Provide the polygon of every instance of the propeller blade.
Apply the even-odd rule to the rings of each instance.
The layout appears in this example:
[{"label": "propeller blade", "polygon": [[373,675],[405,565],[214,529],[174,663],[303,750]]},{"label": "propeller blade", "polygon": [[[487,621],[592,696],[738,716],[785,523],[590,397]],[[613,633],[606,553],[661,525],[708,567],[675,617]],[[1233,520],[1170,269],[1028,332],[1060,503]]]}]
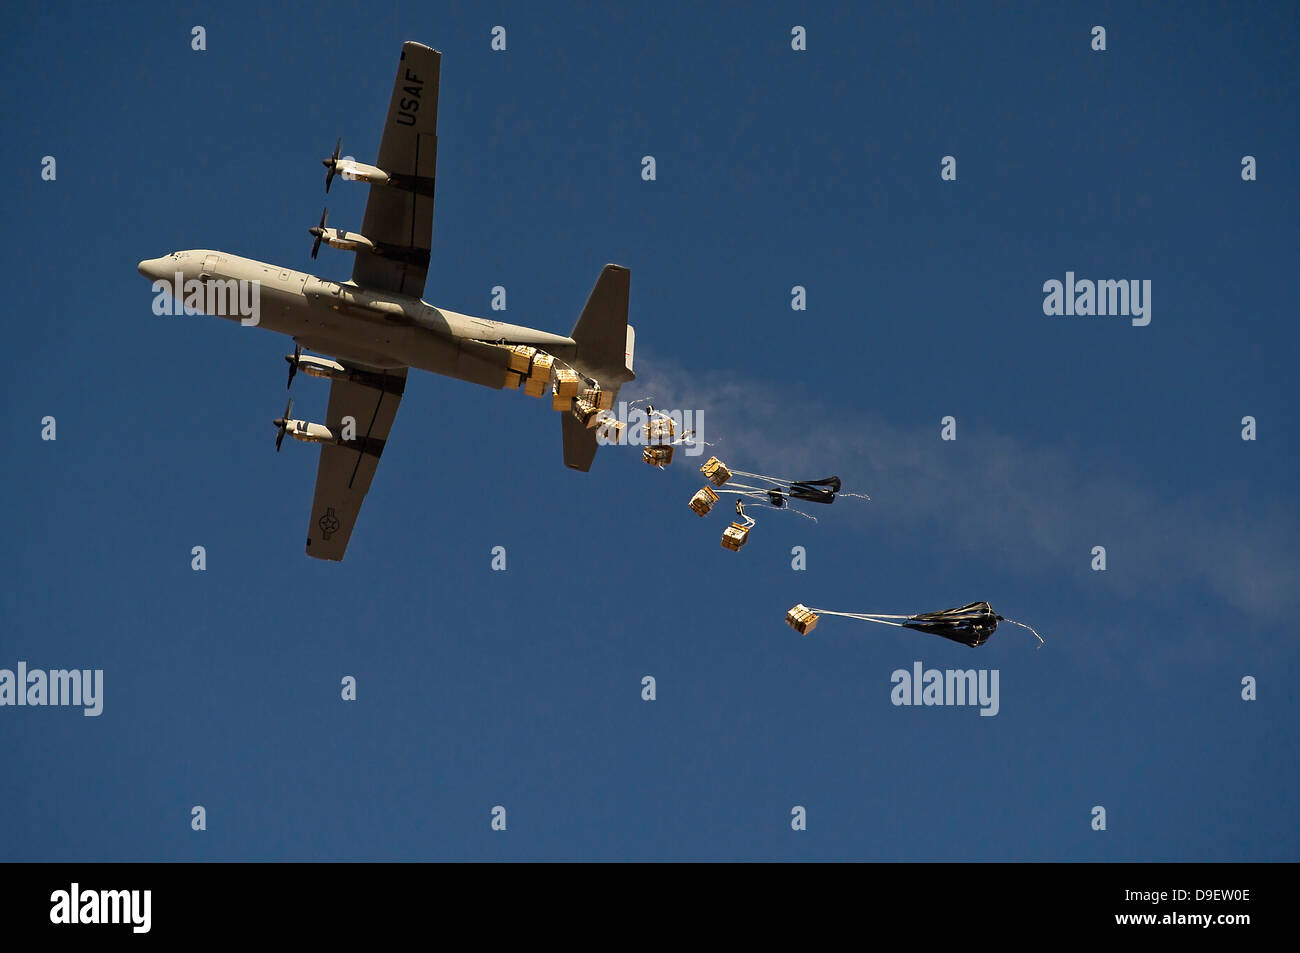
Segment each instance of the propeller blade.
[{"label": "propeller blade", "polygon": [[328,213],[328,208],[324,208],[322,214],[319,226],[317,226],[309,229],[309,234],[315,235],[315,241],[312,248],[311,257],[316,260],[319,251],[326,225]]},{"label": "propeller blade", "polygon": [[301,345],[296,345],[294,354],[291,356],[285,356],[290,365],[286,387],[290,387],[298,369],[298,359],[300,358],[302,351]]},{"label": "propeller blade", "polygon": [[278,432],[276,440],[276,451],[279,452],[284,438],[286,434],[290,414],[294,403],[290,397],[286,406],[283,416],[273,422],[278,428]]},{"label": "propeller blade", "polygon": [[331,157],[323,161],[327,169],[327,174],[325,187],[328,194],[337,169],[337,164],[339,160],[341,152],[341,137],[339,137],[334,151]]}]

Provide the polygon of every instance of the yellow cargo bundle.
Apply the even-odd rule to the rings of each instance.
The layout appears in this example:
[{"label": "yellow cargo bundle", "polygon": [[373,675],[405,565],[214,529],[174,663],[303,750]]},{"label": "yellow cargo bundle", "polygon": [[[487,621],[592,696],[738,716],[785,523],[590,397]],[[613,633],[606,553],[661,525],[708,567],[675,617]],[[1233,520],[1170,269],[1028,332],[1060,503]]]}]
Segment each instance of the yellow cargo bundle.
[{"label": "yellow cargo bundle", "polygon": [[532,364],[529,373],[530,379],[540,380],[544,383],[549,381],[553,367],[554,359],[552,356],[543,352],[538,352],[533,358]]},{"label": "yellow cargo bundle", "polygon": [[600,424],[600,411],[585,400],[579,398],[572,401],[572,410],[574,417],[590,429]]},{"label": "yellow cargo bundle", "polygon": [[730,479],[732,472],[715,456],[711,456],[701,468],[706,477],[714,486],[721,487]]},{"label": "yellow cargo bundle", "polygon": [[510,346],[509,369],[526,376],[528,373],[534,356],[537,352],[534,347],[523,345]]},{"label": "yellow cargo bundle", "polygon": [[557,397],[572,398],[579,396],[580,378],[577,372],[569,368],[557,368],[554,373],[554,392]]},{"label": "yellow cargo bundle", "polygon": [[586,400],[601,410],[608,410],[612,409],[613,396],[612,392],[600,390],[599,388],[589,388],[583,390],[581,395],[582,399]]},{"label": "yellow cargo bundle", "polygon": [[789,610],[786,617],[786,622],[801,635],[806,635],[814,629],[819,617],[810,609],[802,604],[799,604]]},{"label": "yellow cargo bundle", "polygon": [[746,543],[750,527],[734,522],[723,532],[721,543],[722,547],[732,551],[737,551]]},{"label": "yellow cargo bundle", "polygon": [[557,390],[552,395],[552,402],[553,410],[558,411],[565,411],[570,410],[573,403],[573,397],[562,396]]},{"label": "yellow cargo bundle", "polygon": [[675,425],[673,419],[666,417],[656,417],[649,420],[645,426],[646,438],[648,442],[663,443],[671,440],[675,435]]},{"label": "yellow cargo bundle", "polygon": [[529,396],[538,398],[543,397],[547,386],[547,383],[545,379],[526,378],[524,382],[524,390]]},{"label": "yellow cargo bundle", "polygon": [[709,513],[713,505],[719,500],[719,496],[710,487],[705,486],[694,495],[689,502],[689,506],[697,515],[704,517]]},{"label": "yellow cargo bundle", "polygon": [[606,444],[612,444],[616,445],[622,443],[626,424],[612,417],[606,417],[601,419],[597,434],[598,442],[602,441]]},{"label": "yellow cargo bundle", "polygon": [[643,449],[643,461],[651,466],[663,467],[671,464],[673,453],[673,448],[670,444],[665,446],[648,446]]},{"label": "yellow cargo bundle", "polygon": [[517,389],[521,386],[524,379],[523,375],[512,370],[506,370],[503,385],[504,389]]}]

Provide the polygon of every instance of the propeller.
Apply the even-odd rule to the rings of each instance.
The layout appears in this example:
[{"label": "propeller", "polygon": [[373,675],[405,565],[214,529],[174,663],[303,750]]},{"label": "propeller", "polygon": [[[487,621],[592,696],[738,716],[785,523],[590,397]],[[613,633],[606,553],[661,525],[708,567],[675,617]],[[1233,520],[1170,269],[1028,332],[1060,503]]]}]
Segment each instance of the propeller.
[{"label": "propeller", "polygon": [[278,453],[286,433],[290,414],[294,403],[290,397],[286,406],[283,416],[274,420],[273,423],[277,426],[278,430],[276,441],[276,449]]},{"label": "propeller", "polygon": [[310,234],[316,237],[312,248],[311,257],[316,260],[325,229],[328,213],[328,208],[323,209],[319,225],[308,229]]},{"label": "propeller", "polygon": [[286,388],[291,387],[292,381],[297,372],[298,368],[299,359],[302,353],[302,349],[301,345],[296,345],[294,355],[286,355],[285,359],[289,364],[288,378]]},{"label": "propeller", "polygon": [[332,156],[323,160],[323,164],[327,167],[326,188],[326,192],[329,192],[332,180],[336,173],[337,164],[339,160],[341,151],[341,136],[339,138]]}]

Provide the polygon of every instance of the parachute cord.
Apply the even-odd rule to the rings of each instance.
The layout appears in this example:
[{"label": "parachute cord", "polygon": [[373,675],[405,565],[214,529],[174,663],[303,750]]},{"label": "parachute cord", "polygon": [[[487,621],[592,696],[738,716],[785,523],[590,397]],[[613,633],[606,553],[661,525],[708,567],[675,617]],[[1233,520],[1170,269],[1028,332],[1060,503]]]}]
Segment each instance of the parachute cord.
[{"label": "parachute cord", "polygon": [[682,445],[690,445],[715,446],[710,442],[696,440],[696,436],[695,431],[685,431],[667,444],[661,445],[671,445],[675,446]]},{"label": "parachute cord", "polygon": [[728,493],[748,498],[765,502],[767,501],[766,491],[758,490],[750,490],[715,488],[710,487],[717,493]]},{"label": "parachute cord", "polygon": [[1045,641],[1034,628],[1026,624],[1009,619],[1004,618],[1003,621],[1019,626],[1028,630],[1038,639],[1039,644],[1036,648],[1041,648]]},{"label": "parachute cord", "polygon": [[[724,487],[720,488],[710,487],[716,494],[729,493],[770,505],[769,491],[761,488],[749,488],[742,485],[738,487]],[[779,512],[790,511],[815,523],[819,522],[817,518],[798,509],[788,502],[785,507],[770,507]],[[789,500],[788,496],[784,496],[785,499]]]},{"label": "parachute cord", "polygon": [[731,482],[729,482],[721,487],[714,487],[715,491],[720,493],[724,492],[733,493],[737,493],[742,495],[761,494],[765,497],[770,491],[769,489]]},{"label": "parachute cord", "polygon": [[759,479],[768,482],[776,484],[788,484],[794,481],[743,471],[733,469],[731,471],[733,475],[737,475]]},{"label": "parachute cord", "polygon": [[872,614],[839,612],[809,607],[811,611],[819,615],[839,616],[864,621],[868,621],[898,627],[903,627],[903,623],[888,620],[893,619],[907,619],[909,616],[887,616]]}]

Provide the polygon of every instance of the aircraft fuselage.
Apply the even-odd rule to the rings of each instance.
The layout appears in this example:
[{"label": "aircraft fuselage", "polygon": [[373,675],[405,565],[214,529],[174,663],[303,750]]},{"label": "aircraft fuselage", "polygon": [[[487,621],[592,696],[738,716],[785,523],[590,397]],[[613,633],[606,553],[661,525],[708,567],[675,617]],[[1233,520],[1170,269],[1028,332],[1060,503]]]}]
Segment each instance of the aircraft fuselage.
[{"label": "aircraft fuselage", "polygon": [[380,368],[412,367],[495,388],[503,387],[507,354],[497,343],[530,344],[563,359],[574,355],[577,346],[572,338],[433,307],[419,298],[361,288],[350,282],[340,282],[215,250],[195,249],[139,262],[138,271],[155,282],[155,293],[165,292],[183,303],[185,286],[226,291],[245,283],[244,305],[249,301],[248,289],[255,289],[256,314],[251,316],[241,306],[240,293],[205,295],[202,312],[288,335],[305,349]]}]

